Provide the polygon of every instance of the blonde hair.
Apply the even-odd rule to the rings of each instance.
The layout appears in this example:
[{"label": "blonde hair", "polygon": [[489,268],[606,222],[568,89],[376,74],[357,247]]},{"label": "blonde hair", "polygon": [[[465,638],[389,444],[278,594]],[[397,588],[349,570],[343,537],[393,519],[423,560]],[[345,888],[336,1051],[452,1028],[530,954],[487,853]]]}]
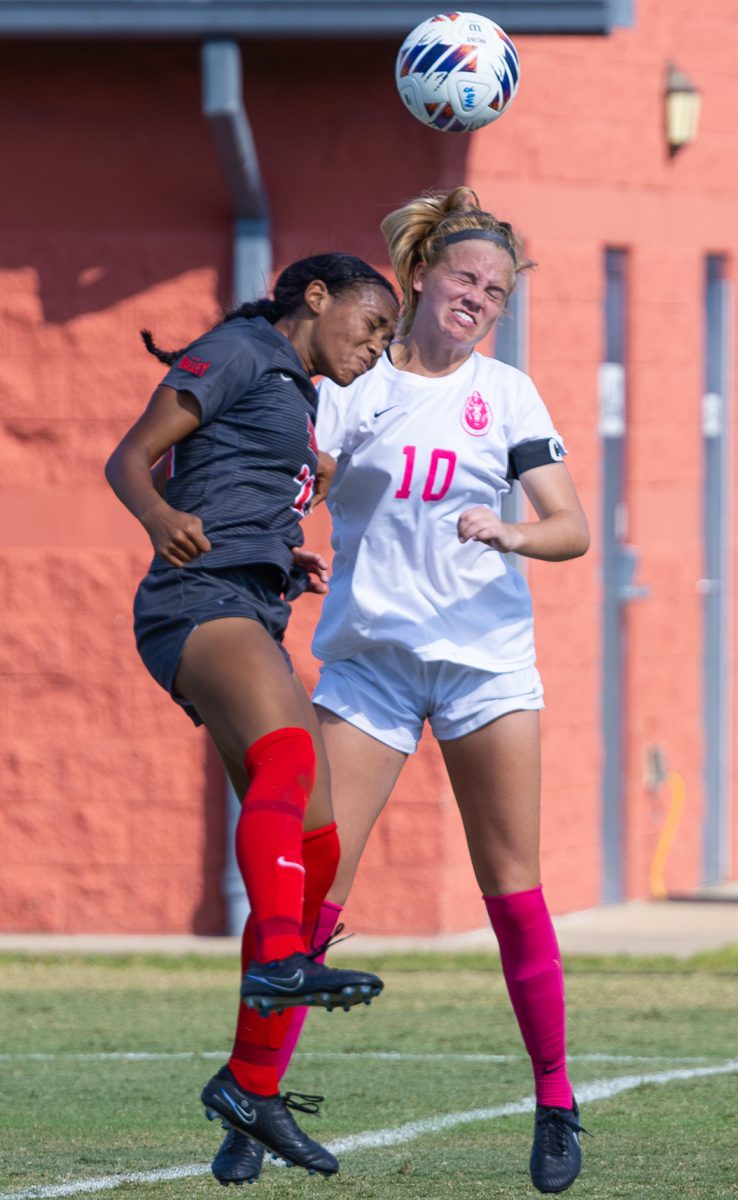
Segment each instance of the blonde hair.
[{"label": "blonde hair", "polygon": [[476,193],[463,185],[450,191],[428,192],[392,212],[383,220],[380,227],[387,243],[391,263],[402,292],[404,302],[398,333],[405,335],[413,323],[419,295],[413,288],[413,277],[416,266],[421,262],[432,269],[443,257],[446,249],[444,240],[451,235],[464,231],[485,230],[497,234],[503,247],[509,251],[516,275],[536,264],[523,258],[522,244],[509,223],[501,221],[481,208]]}]

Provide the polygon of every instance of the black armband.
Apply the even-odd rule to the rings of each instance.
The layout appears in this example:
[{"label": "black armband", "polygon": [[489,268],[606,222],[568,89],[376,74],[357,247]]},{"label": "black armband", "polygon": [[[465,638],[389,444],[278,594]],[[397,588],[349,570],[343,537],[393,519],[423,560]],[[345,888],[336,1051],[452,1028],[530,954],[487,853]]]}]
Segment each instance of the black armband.
[{"label": "black armband", "polygon": [[554,437],[524,442],[515,447],[510,448],[509,453],[507,478],[511,480],[517,479],[525,472],[533,468],[563,461],[566,451],[563,445]]}]

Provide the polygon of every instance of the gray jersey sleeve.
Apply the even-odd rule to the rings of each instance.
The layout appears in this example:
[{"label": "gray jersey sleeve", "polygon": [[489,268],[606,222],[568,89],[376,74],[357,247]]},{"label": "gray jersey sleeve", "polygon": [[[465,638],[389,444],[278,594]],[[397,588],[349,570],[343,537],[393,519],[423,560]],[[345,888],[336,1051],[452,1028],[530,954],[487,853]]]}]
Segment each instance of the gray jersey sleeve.
[{"label": "gray jersey sleeve", "polygon": [[188,346],[162,380],[162,384],[192,394],[199,405],[202,425],[206,425],[225,412],[253,386],[260,372],[259,364],[250,344],[244,337],[224,324],[206,333]]}]

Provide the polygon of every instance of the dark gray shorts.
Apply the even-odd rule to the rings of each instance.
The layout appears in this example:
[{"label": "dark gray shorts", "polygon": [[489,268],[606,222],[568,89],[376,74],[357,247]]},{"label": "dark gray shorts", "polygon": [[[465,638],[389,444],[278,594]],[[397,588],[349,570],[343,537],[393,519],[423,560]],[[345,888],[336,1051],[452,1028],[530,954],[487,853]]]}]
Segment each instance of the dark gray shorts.
[{"label": "dark gray shorts", "polygon": [[145,665],[153,677],[187,713],[197,726],[203,723],[194,707],[174,692],[174,682],[185,641],[193,630],[206,622],[228,617],[243,617],[258,621],[278,644],[291,670],[291,661],[282,644],[291,609],[281,595],[287,583],[280,567],[267,564],[253,564],[246,566],[217,568],[209,570],[195,566],[183,568],[168,567],[152,569],[140,584],[134,602],[134,631],[138,650]]}]

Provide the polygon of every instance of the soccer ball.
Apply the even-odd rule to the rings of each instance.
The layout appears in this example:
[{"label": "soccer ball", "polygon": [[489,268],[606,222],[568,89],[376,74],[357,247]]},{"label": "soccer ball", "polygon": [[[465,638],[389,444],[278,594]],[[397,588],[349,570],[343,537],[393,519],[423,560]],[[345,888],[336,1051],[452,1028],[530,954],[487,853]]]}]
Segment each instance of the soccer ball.
[{"label": "soccer ball", "polygon": [[410,113],[429,127],[445,132],[470,132],[481,128],[500,117],[510,104],[517,91],[520,71],[519,59],[515,46],[504,30],[488,18],[469,12],[452,12],[427,19],[409,33],[399,50],[395,71],[397,88]]}]

